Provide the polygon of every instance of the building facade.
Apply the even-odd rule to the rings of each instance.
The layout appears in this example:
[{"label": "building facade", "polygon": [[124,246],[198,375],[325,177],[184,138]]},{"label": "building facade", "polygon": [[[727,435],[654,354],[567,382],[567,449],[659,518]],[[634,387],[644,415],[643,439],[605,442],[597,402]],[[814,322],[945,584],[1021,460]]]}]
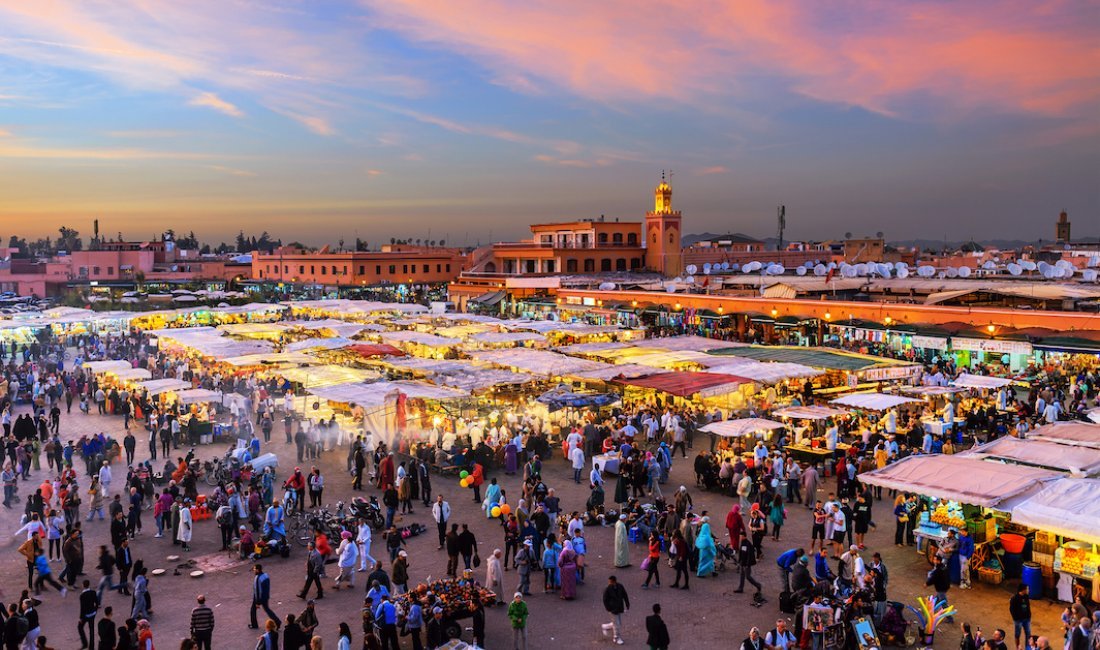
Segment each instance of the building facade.
[{"label": "building facade", "polygon": [[258,281],[292,284],[305,284],[346,287],[409,283],[444,283],[454,281],[462,270],[466,258],[462,250],[451,248],[388,246],[379,251],[331,251],[326,247],[316,252],[290,247],[280,247],[270,253],[256,252],[252,256],[251,279]]}]

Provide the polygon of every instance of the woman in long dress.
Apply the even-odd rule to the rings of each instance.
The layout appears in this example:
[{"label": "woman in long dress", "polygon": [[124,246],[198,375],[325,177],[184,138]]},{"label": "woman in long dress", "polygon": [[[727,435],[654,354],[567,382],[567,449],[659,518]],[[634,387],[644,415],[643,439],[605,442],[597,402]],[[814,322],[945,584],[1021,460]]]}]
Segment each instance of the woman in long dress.
[{"label": "woman in long dress", "polygon": [[629,496],[629,481],[632,473],[630,461],[624,461],[619,468],[619,473],[616,480],[615,491],[615,503],[620,505],[627,503]]},{"label": "woman in long dress", "polygon": [[494,477],[486,491],[486,495],[483,504],[483,509],[485,510],[487,518],[491,518],[493,517],[491,513],[492,509],[499,504],[501,497],[501,489]]},{"label": "woman in long dress", "polygon": [[741,538],[744,535],[745,527],[743,519],[741,515],[741,508],[739,504],[734,504],[727,515],[726,522],[727,531],[729,535],[730,545],[733,549],[739,549]]},{"label": "woman in long dress", "polygon": [[566,540],[558,559],[558,566],[560,581],[560,597],[564,600],[571,600],[576,597],[577,575],[577,555],[570,540]]},{"label": "woman in long dress", "polygon": [[630,567],[628,533],[626,525],[626,515],[620,515],[619,521],[615,524],[615,543],[614,566],[617,568]]},{"label": "woman in long dress", "polygon": [[192,536],[193,518],[187,503],[180,508],[180,523],[177,535],[177,540],[181,542],[184,551],[190,551],[190,543]]},{"label": "woman in long dress", "polygon": [[508,475],[514,475],[517,470],[517,448],[513,442],[509,441],[504,450],[504,463],[505,473]]},{"label": "woman in long dress", "polygon": [[695,540],[695,545],[699,553],[697,576],[701,578],[710,576],[715,572],[715,565],[716,547],[709,523],[709,517],[704,517],[698,533]]}]

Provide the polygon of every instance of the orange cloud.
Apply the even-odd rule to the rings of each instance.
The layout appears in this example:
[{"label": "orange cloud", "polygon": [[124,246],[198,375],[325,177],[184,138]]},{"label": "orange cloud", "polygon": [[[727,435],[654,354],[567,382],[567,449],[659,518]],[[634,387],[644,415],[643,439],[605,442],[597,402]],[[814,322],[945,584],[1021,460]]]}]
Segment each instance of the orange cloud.
[{"label": "orange cloud", "polygon": [[[534,0],[518,3],[501,0],[471,0],[460,3],[440,3],[433,0],[365,0],[386,26],[416,40],[462,52],[492,71],[494,81],[526,93],[559,88],[593,99],[620,103],[655,98],[706,106],[708,96],[763,97],[760,86],[776,84],[825,102],[857,106],[881,113],[917,117],[976,108],[1059,115],[1100,101],[1100,40],[1088,26],[1088,8],[1069,3],[1052,6],[1018,0],[945,5],[937,2],[881,3],[860,2],[783,4],[757,0],[721,1],[665,0],[642,5],[624,0],[591,3],[578,0]],[[935,111],[922,110],[930,101]]]},{"label": "orange cloud", "polygon": [[218,97],[215,93],[209,92],[204,92],[199,95],[191,99],[187,104],[195,106],[211,108],[230,116],[235,117],[243,117],[244,113],[235,105]]}]

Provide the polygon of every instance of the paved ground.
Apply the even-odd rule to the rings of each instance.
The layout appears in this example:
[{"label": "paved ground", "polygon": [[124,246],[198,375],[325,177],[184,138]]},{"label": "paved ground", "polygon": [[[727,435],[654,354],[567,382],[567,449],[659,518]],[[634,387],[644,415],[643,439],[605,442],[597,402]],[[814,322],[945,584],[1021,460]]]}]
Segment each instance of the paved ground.
[{"label": "paved ground", "polygon": [[[770,601],[760,609],[751,607],[748,594],[735,594],[737,574],[731,571],[709,580],[692,579],[690,592],[665,588],[642,591],[641,547],[632,548],[633,569],[611,570],[613,529],[588,529],[589,555],[587,584],[580,587],[577,601],[567,602],[541,592],[541,579],[532,580],[530,648],[610,646],[599,630],[606,618],[600,597],[608,575],[615,573],[626,586],[634,606],[625,616],[627,647],[645,647],[644,619],[653,603],[661,602],[675,647],[727,647],[740,642],[752,624],[771,629],[778,613],[779,576],[773,560],[783,550],[809,541],[808,513],[795,504],[780,542],[765,541],[765,560],[755,569]],[[151,580],[155,611],[152,621],[158,647],[172,648],[186,632],[195,594],[204,592],[217,617],[215,648],[249,650],[255,646],[256,632],[247,629],[251,577],[247,563],[209,572],[201,579],[173,575],[166,556],[180,551],[166,539],[154,539],[151,514],[145,513],[146,532],[134,543],[135,557],[144,558],[148,566],[169,568],[167,575]],[[891,574],[890,599],[911,603],[916,595],[929,593],[922,585],[927,566],[913,551],[893,547],[893,522],[868,535],[869,549],[882,552]],[[1006,607],[1012,585],[990,586],[976,584],[975,590],[949,592],[963,619],[981,625],[988,635],[996,626],[1012,630]],[[458,487],[456,479],[435,479],[434,491],[445,495],[454,510],[453,523],[469,522],[478,538],[482,558],[504,544],[500,526],[486,519],[469,492]],[[264,563],[272,577],[272,607],[280,614],[302,611],[303,603],[295,596],[303,581],[303,551],[297,548],[289,559],[268,559]],[[63,600],[53,591],[45,593],[41,609],[44,631],[54,648],[78,648],[76,594]],[[327,592],[318,607],[323,637],[334,645],[338,622],[347,620],[356,634],[353,647],[359,647],[359,609],[363,597],[363,573],[355,591]],[[444,573],[446,557],[431,533],[409,541],[411,583]],[[544,465],[547,483],[557,490],[565,511],[582,508],[588,488],[574,485],[568,465],[559,459]],[[81,434],[105,431],[122,438],[122,419],[74,412],[61,420],[63,439],[77,439]],[[26,580],[25,565],[15,551],[18,540],[11,538],[0,562],[0,596],[6,603],[17,597]],[[350,481],[342,470],[344,453],[328,453],[320,466],[327,477],[326,502],[351,499]],[[216,523],[209,520],[197,523],[190,558],[223,562]],[[504,610],[491,607],[487,614],[488,648],[508,648],[512,638]],[[109,543],[107,522],[85,523],[88,578],[98,581],[93,558],[98,545]],[[1060,605],[1035,603],[1035,632],[1060,639],[1058,620]],[[710,510],[718,533],[731,503],[729,497],[697,493],[693,490],[696,508]],[[667,490],[682,484],[693,486],[690,455],[687,461],[677,460]],[[282,476],[296,464],[293,446],[274,441],[269,450],[280,455]],[[937,647],[957,648],[958,634],[954,629],[937,634]],[[0,527],[16,531],[20,511],[0,511]],[[105,596],[106,603],[127,611],[130,598],[112,593]],[[508,494],[518,494],[519,477],[499,477]],[[410,520],[431,526],[428,510],[418,509]],[[200,459],[223,452],[219,445],[199,448]],[[888,521],[888,504],[875,503],[876,517]],[[139,434],[138,460],[147,458],[147,447]],[[511,571],[506,577],[509,594],[519,580]],[[672,577],[666,564],[661,570],[666,586]],[[123,475],[126,469],[115,463],[116,475]],[[378,556],[380,538],[375,541],[374,554]],[[478,578],[484,580],[484,568],[478,570]],[[23,498],[30,486],[20,487]]]}]

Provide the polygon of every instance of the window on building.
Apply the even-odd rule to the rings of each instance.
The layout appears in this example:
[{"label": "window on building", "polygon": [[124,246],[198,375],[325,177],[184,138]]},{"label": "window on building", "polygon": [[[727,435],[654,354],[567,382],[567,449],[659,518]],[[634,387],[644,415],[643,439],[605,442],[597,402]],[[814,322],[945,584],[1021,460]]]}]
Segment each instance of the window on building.
[{"label": "window on building", "polygon": [[657,235],[655,232],[652,236],[652,242],[653,244],[657,244]]},{"label": "window on building", "polygon": [[365,273],[365,265],[359,265],[359,269],[358,271],[359,275],[364,275]]},{"label": "window on building", "polygon": [[641,268],[642,264],[642,260],[639,258],[631,258],[631,270],[635,270]]},{"label": "window on building", "polygon": [[376,267],[375,274],[379,276],[380,276],[382,272],[381,268],[382,269],[381,265],[376,265]]},{"label": "window on building", "polygon": [[78,271],[78,275],[82,277],[87,277],[88,273],[88,267],[84,266],[80,266]]},{"label": "window on building", "polygon": [[403,273],[406,274],[408,273],[408,265],[406,264],[407,265],[403,265]]},{"label": "window on building", "polygon": [[525,265],[525,273],[537,273],[537,260],[526,260]]},{"label": "window on building", "polygon": [[627,238],[627,243],[632,246],[636,246],[638,242],[637,243],[638,238],[636,233],[628,233]]},{"label": "window on building", "polygon": [[299,274],[304,274],[304,265],[299,265]]},{"label": "window on building", "polygon": [[441,273],[442,271],[442,266],[441,264],[437,264],[436,267],[436,273]]},{"label": "window on building", "polygon": [[323,265],[321,267],[321,275],[327,275],[327,267]]},{"label": "window on building", "polygon": [[566,273],[577,273],[577,259],[566,259]]},{"label": "window on building", "polygon": [[612,240],[614,244],[619,245],[623,244],[623,237],[622,233],[614,233]]},{"label": "window on building", "polygon": [[446,264],[446,271],[449,273],[451,270],[451,266],[448,262],[448,264]]},{"label": "window on building", "polygon": [[396,271],[396,265],[389,265],[389,274],[393,275]]},{"label": "window on building", "polygon": [[96,266],[94,267],[93,268],[93,275],[99,275],[101,271],[101,267],[97,266]]},{"label": "window on building", "polygon": [[314,265],[310,265],[310,273],[311,275],[315,275],[316,274],[315,267]]},{"label": "window on building", "polygon": [[607,234],[605,233],[599,233],[598,236],[598,243],[601,244],[606,244],[608,240]]},{"label": "window on building", "polygon": [[590,259],[584,259],[584,272],[594,272],[595,268],[595,264],[594,260]]},{"label": "window on building", "polygon": [[289,273],[289,267],[286,265],[284,265],[283,268],[283,273]]},{"label": "window on building", "polygon": [[430,271],[430,267],[428,264],[424,264],[423,267],[423,273],[429,273]]},{"label": "window on building", "polygon": [[546,273],[555,273],[555,260],[547,260],[546,265]]},{"label": "window on building", "polygon": [[601,272],[607,272],[611,271],[612,267],[612,262],[610,258],[606,258],[601,260]]},{"label": "window on building", "polygon": [[332,265],[331,268],[331,274],[335,276],[338,275],[338,270],[336,265]]},{"label": "window on building", "polygon": [[625,271],[627,267],[627,260],[624,258],[618,258],[615,263],[616,271]]},{"label": "window on building", "polygon": [[668,237],[668,240],[669,244],[673,244],[674,242],[674,236],[671,232]]},{"label": "window on building", "polygon": [[114,275],[114,267],[110,266],[108,267],[107,268],[107,275],[110,276]]}]

